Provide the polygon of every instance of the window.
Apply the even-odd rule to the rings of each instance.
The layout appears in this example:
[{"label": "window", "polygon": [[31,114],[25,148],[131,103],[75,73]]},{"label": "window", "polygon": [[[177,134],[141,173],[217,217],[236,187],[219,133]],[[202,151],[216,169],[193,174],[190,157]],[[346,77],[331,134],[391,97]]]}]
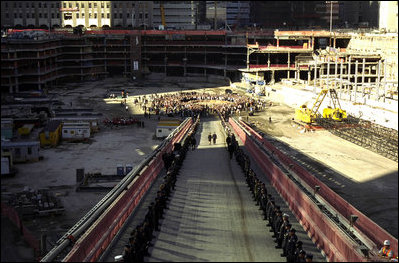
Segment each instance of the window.
[{"label": "window", "polygon": [[117,13],[114,13],[114,18],[117,18]]},{"label": "window", "polygon": [[19,6],[19,8],[22,8],[22,3],[20,1]]},{"label": "window", "polygon": [[73,134],[75,133],[72,129],[70,133]]},{"label": "window", "polygon": [[28,149],[28,154],[31,155],[32,153],[32,148],[30,147],[26,148]]},{"label": "window", "polygon": [[42,18],[42,14],[40,12],[39,14],[39,18]]},{"label": "window", "polygon": [[94,17],[96,20],[97,16],[97,13],[94,13]]},{"label": "window", "polygon": [[14,14],[14,18],[17,18],[17,14],[15,12]]},{"label": "window", "polygon": [[160,133],[163,131],[160,129],[157,131]]},{"label": "window", "polygon": [[35,6],[33,2],[32,1],[31,7],[34,8]]},{"label": "window", "polygon": [[148,19],[148,13],[146,13],[145,16],[146,19]]},{"label": "window", "polygon": [[27,13],[26,16],[26,18],[29,18],[29,13]]},{"label": "window", "polygon": [[89,15],[89,19],[92,18],[92,14],[90,12]]},{"label": "window", "polygon": [[52,2],[51,7],[52,8],[54,8],[54,4]]},{"label": "window", "polygon": [[81,3],[81,8],[84,8],[84,3]]},{"label": "window", "polygon": [[110,6],[108,2],[107,4],[107,8],[111,7]]},{"label": "window", "polygon": [[6,16],[6,18],[9,18],[9,15],[7,11]]},{"label": "window", "polygon": [[68,130],[64,130],[64,133],[68,133]]},{"label": "window", "polygon": [[82,18],[86,17],[85,16],[84,12],[83,14],[82,12]]},{"label": "window", "polygon": [[110,18],[110,14],[108,12],[107,14],[107,18]]},{"label": "window", "polygon": [[8,3],[6,1],[5,6],[7,9],[8,7]]},{"label": "window", "polygon": [[127,12],[126,17],[129,18],[129,13],[128,14]]},{"label": "window", "polygon": [[15,155],[19,157],[20,157],[21,153],[20,148],[15,148]]},{"label": "window", "polygon": [[60,18],[60,13],[57,13],[57,18]]},{"label": "window", "polygon": [[77,2],[75,6],[77,7],[75,8],[79,8],[79,4]]},{"label": "window", "polygon": [[97,3],[95,1],[94,6],[94,8],[97,8]]},{"label": "window", "polygon": [[41,7],[41,2],[39,2],[38,7],[41,8],[42,6]]},{"label": "window", "polygon": [[19,15],[19,19],[20,17],[22,20],[23,17],[21,12]]},{"label": "window", "polygon": [[91,3],[89,3],[89,8],[91,8]]},{"label": "window", "polygon": [[122,19],[123,18],[123,14],[121,12],[120,14],[120,18]]},{"label": "window", "polygon": [[76,13],[76,18],[79,18],[79,13]]},{"label": "window", "polygon": [[54,13],[51,14],[51,15],[54,20]]},{"label": "window", "polygon": [[101,3],[101,8],[104,8],[104,3]]},{"label": "window", "polygon": [[66,3],[63,3],[63,8],[66,8]]},{"label": "window", "polygon": [[68,7],[69,5],[69,8],[72,8],[72,3],[69,3]]},{"label": "window", "polygon": [[56,8],[59,8],[60,6],[58,2],[56,4]]},{"label": "window", "polygon": [[45,2],[43,6],[45,7],[43,8],[47,8],[47,4]]},{"label": "window", "polygon": [[101,16],[101,18],[104,18],[104,13],[102,13]]},{"label": "window", "polygon": [[139,19],[142,19],[142,13],[139,14]]},{"label": "window", "polygon": [[[14,8],[16,8],[16,3],[14,1]],[[116,4],[115,7],[116,9]]]},{"label": "window", "polygon": [[44,16],[44,18],[47,18],[47,13],[45,13]]}]

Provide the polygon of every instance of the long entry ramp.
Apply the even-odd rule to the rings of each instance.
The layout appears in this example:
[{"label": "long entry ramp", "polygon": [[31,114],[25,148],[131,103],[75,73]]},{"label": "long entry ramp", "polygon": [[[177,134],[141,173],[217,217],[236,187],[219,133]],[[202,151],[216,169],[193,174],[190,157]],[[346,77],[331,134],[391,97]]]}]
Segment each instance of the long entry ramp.
[{"label": "long entry ramp", "polygon": [[[240,261],[285,262],[287,258],[279,256],[283,250],[275,248],[275,244],[260,210],[253,200],[240,168],[234,158],[230,160],[226,147],[224,131],[219,120],[209,120],[201,123],[196,136],[198,147],[193,151],[188,152],[177,180],[176,187],[162,221],[160,232],[155,232],[154,246],[149,249],[150,256],[146,260],[151,262],[168,261],[190,261],[235,262]],[[209,143],[208,135],[215,132],[218,136],[216,144]]]}]

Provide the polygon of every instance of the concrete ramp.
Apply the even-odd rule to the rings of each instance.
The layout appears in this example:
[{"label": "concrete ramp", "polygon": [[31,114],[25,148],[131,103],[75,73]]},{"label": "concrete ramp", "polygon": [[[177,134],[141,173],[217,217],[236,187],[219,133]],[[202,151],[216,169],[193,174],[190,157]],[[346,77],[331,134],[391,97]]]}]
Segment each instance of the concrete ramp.
[{"label": "concrete ramp", "polygon": [[[179,174],[175,190],[172,194],[169,203],[169,209],[165,210],[164,217],[162,221],[160,232],[155,232],[156,238],[153,239],[154,246],[149,249],[150,256],[147,261],[254,261],[285,262],[286,258],[280,257],[281,249],[275,249],[273,239],[258,207],[252,199],[251,194],[239,167],[234,158],[230,160],[226,149],[224,133],[219,120],[205,121],[201,120],[202,124],[199,128],[196,137],[199,144],[198,148],[188,153]],[[218,138],[216,144],[208,144],[208,133],[217,132]]]}]

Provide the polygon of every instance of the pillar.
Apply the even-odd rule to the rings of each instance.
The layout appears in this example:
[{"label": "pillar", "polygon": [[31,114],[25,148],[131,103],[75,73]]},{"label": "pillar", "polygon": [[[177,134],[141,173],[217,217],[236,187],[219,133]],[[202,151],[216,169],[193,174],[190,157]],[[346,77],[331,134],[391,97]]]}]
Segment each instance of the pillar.
[{"label": "pillar", "polygon": [[268,58],[267,65],[268,63],[268,68],[270,68],[270,53],[268,53]]},{"label": "pillar", "polygon": [[224,73],[224,77],[226,77],[227,73],[227,54],[225,54],[225,60]]},{"label": "pillar", "polygon": [[317,56],[314,63],[314,86],[318,85],[317,84]]},{"label": "pillar", "polygon": [[377,70],[377,93],[376,91],[377,95],[377,101],[379,101],[379,94],[380,84],[380,80],[381,64],[381,60],[378,61]]},{"label": "pillar", "polygon": [[311,77],[310,70],[308,70],[308,77],[307,84],[310,85]]},{"label": "pillar", "polygon": [[384,78],[383,83],[383,102],[385,102],[385,98],[386,96],[385,94],[386,90],[387,74],[387,64],[385,60],[384,62],[384,70],[383,74]]},{"label": "pillar", "polygon": [[289,80],[290,76],[290,54],[288,51],[288,68],[287,77]]},{"label": "pillar", "polygon": [[365,58],[363,58],[362,65],[362,96],[364,96],[364,91],[365,75]]},{"label": "pillar", "polygon": [[342,96],[343,82],[343,59],[341,60],[340,69],[340,86],[339,97],[341,100]]},{"label": "pillar", "polygon": [[354,102],[356,102],[357,92],[357,86],[358,70],[358,60],[356,60],[355,65],[355,76],[354,91]]},{"label": "pillar", "polygon": [[326,81],[327,87],[330,87],[329,79],[330,71],[330,56],[328,56],[327,61],[327,79]]},{"label": "pillar", "polygon": [[[347,74],[348,78],[348,82],[351,83],[351,56],[349,56],[348,65]],[[348,93],[350,93],[349,89],[348,88]]]}]

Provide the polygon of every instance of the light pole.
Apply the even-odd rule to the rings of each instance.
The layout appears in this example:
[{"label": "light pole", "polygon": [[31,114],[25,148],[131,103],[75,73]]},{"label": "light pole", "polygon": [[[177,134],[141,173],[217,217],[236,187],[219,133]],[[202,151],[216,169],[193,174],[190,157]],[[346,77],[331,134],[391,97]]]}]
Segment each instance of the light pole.
[{"label": "light pole", "polygon": [[338,3],[338,1],[326,1],[327,4],[330,3],[330,35],[332,32],[332,10],[333,4]]}]

